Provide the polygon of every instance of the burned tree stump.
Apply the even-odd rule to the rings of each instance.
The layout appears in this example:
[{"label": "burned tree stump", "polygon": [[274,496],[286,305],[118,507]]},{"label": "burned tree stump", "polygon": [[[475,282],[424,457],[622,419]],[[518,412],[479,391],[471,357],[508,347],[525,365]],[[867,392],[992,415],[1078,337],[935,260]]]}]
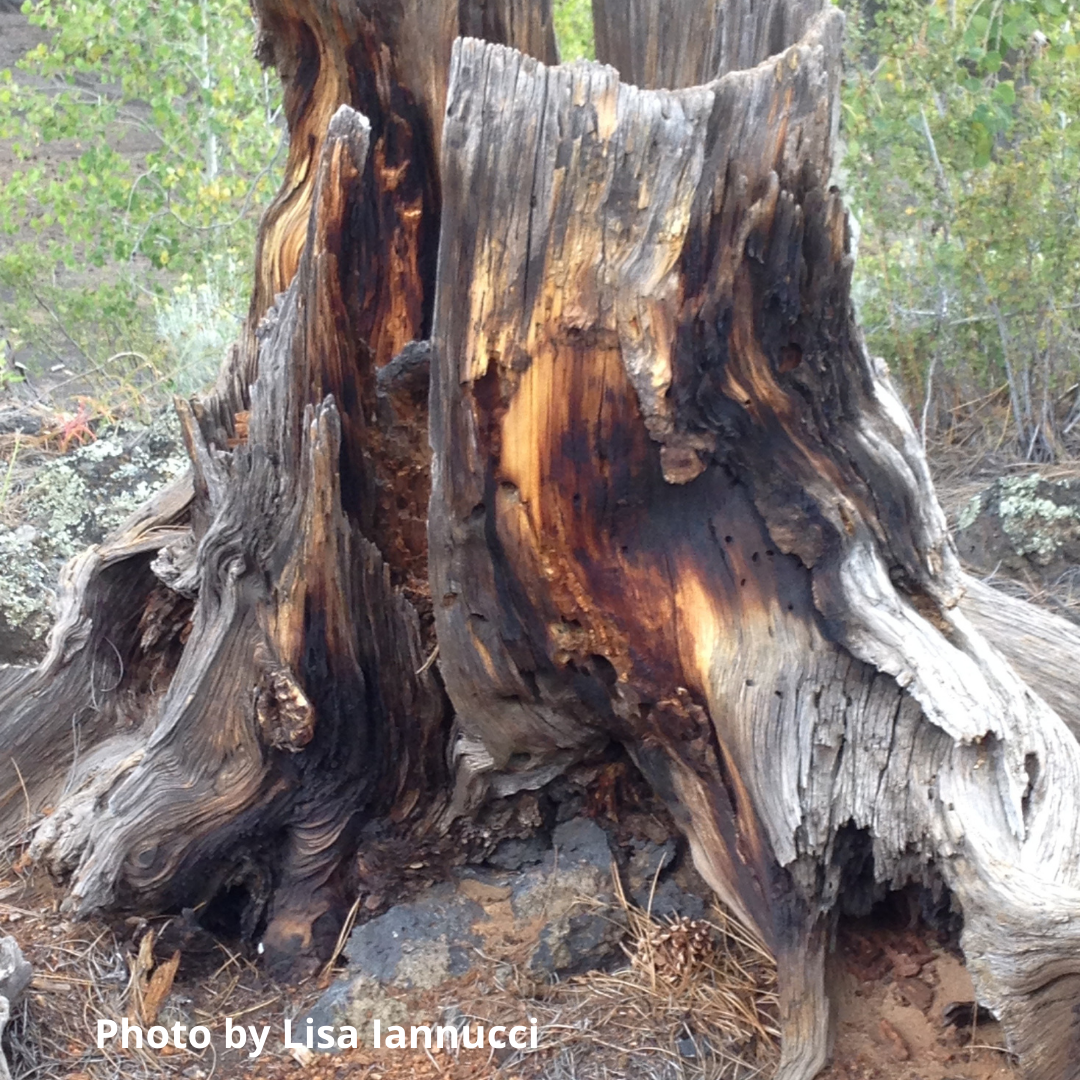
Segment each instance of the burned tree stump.
[{"label": "burned tree stump", "polygon": [[[950,891],[964,918],[962,944],[982,1002],[995,1011],[1031,1080],[1080,1077],[1080,712],[1068,672],[1077,644],[1051,616],[1003,614],[960,570],[919,442],[881,364],[866,354],[851,307],[848,219],[830,177],[838,115],[842,14],[810,1],[695,6],[596,0],[599,54],[623,67],[556,66],[545,5],[373,4],[259,1],[265,49],[283,76],[292,139],[287,184],[263,222],[251,322],[211,395],[180,407],[194,467],[190,493],[179,486],[80,562],[45,665],[7,678],[2,741],[14,763],[3,803],[11,823],[45,803],[56,808],[36,829],[33,851],[70,879],[76,908],[189,906],[225,894],[242,896],[243,925],[278,959],[317,952],[336,931],[362,826],[386,820],[417,844],[506,791],[535,787],[611,744],[621,744],[672,811],[706,880],[778,959],[784,1080],[811,1078],[827,1059],[827,954],[842,892],[867,864],[880,891],[915,882]],[[477,29],[540,55],[474,39],[450,40]]]},{"label": "burned tree stump", "polygon": [[251,315],[209,395],[179,407],[194,471],[66,570],[49,654],[38,669],[0,674],[5,775],[0,804],[9,827],[22,827],[27,812],[51,812],[34,836],[32,852],[54,872],[71,878],[69,907],[83,914],[107,908],[167,910],[224,899],[247,937],[258,932],[270,961],[285,966],[329,952],[357,883],[349,860],[363,822],[383,819],[423,833],[446,806],[448,704],[426,657],[433,647],[426,569],[428,477],[427,386],[406,363],[410,343],[425,338],[430,328],[440,207],[436,149],[452,41],[465,28],[556,58],[549,5],[529,3],[337,4],[323,0],[262,0],[260,53],[283,77],[290,147],[285,183],[261,223]]},{"label": "burned tree stump", "polygon": [[[610,68],[547,69],[511,52],[470,42],[458,46],[444,137],[444,212],[433,339],[431,574],[444,678],[465,734],[487,747],[497,768],[536,771],[607,736],[622,740],[688,834],[699,870],[778,956],[786,1076],[811,1076],[826,1060],[825,950],[844,867],[838,837],[852,830],[865,837],[879,882],[945,882],[964,910],[968,963],[1034,1076],[1064,1075],[1076,1066],[1077,871],[1072,830],[1047,843],[1058,813],[1077,821],[1078,745],[1063,724],[991,651],[958,609],[964,585],[914,432],[879,366],[866,355],[851,314],[846,216],[830,180],[842,17],[823,10],[798,43],[757,67],[681,93],[645,92],[619,83]],[[1057,920],[1031,930],[1030,898],[1042,889],[1058,894]]]}]

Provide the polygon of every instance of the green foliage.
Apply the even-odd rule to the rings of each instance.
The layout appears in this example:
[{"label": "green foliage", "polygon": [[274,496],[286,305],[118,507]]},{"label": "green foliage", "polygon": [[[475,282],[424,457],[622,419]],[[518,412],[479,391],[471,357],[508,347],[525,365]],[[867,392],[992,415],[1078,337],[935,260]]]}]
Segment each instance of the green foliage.
[{"label": "green foliage", "polygon": [[595,46],[592,17],[591,0],[554,0],[554,22],[562,61],[567,62],[579,59],[595,59]]},{"label": "green foliage", "polygon": [[[141,353],[150,372],[167,359],[155,326],[156,314],[178,283],[197,289],[219,273],[223,260],[250,263],[258,212],[276,185],[282,137],[276,125],[279,95],[277,78],[260,70],[253,57],[252,15],[245,0],[28,0],[24,7],[32,22],[49,32],[49,39],[19,62],[27,79],[0,72],[0,136],[15,152],[18,167],[0,192],[0,284],[11,298],[0,311],[0,320],[25,342],[69,354],[74,346],[94,366],[117,352]],[[232,306],[241,309],[248,284],[234,274]]]},{"label": "green foliage", "polygon": [[928,420],[950,421],[961,395],[1008,403],[1008,424],[1026,454],[1053,457],[1080,417],[1075,393],[1080,367],[1080,47],[1077,4],[1060,0],[887,0],[871,18],[849,11],[849,68],[844,100],[847,184],[862,228],[856,285],[870,349],[887,357],[921,408],[934,376],[939,391],[927,407]]},{"label": "green foliage", "polygon": [[[1015,432],[1024,451],[1051,457],[1080,432],[1080,35],[1080,0],[865,0],[849,0],[849,60],[843,107],[846,182],[861,229],[856,289],[870,348],[888,359],[931,429],[951,423],[960,400],[981,398],[1009,409],[994,436]],[[252,57],[252,23],[246,0],[28,0],[25,10],[51,37],[22,62],[27,78],[0,71],[0,135],[19,160],[0,192],[0,323],[9,342],[68,357],[76,350],[91,370],[108,361],[119,382],[188,390],[209,375],[245,306],[257,213],[277,185],[282,145],[277,78],[259,70]],[[565,61],[595,55],[590,0],[555,0],[555,26]]]}]

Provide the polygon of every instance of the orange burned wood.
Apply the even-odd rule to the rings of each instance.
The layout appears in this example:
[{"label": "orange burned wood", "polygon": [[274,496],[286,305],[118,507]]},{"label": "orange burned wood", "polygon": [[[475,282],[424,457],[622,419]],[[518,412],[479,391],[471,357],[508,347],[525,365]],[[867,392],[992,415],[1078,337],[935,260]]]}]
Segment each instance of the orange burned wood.
[{"label": "orange burned wood", "polygon": [[[843,203],[828,185],[839,88],[841,15],[822,10],[798,43],[756,67],[683,92],[644,91],[620,83],[609,68],[548,69],[508,50],[464,41],[456,47],[443,148],[443,216],[432,352],[433,485],[429,553],[441,668],[464,742],[488,753],[466,755],[476,776],[527,787],[611,737],[624,743],[687,832],[700,871],[778,956],[784,1041],[782,1080],[807,1080],[826,1060],[828,1013],[823,961],[855,834],[872,850],[875,889],[945,882],[964,909],[971,965],[1035,1078],[1053,1080],[1077,1036],[1064,1011],[1078,968],[1075,931],[1061,923],[1040,949],[991,947],[988,925],[998,917],[1020,936],[1026,890],[1059,889],[1066,908],[1079,896],[1074,834],[1027,833],[1028,871],[1003,875],[1024,813],[1052,822],[1062,809],[1052,792],[1069,791],[1066,819],[1080,822],[1080,748],[1057,716],[1029,693],[955,610],[964,584],[914,431],[881,367],[863,351],[849,297],[851,265]],[[1040,980],[1056,1019],[1048,1024],[1019,989]],[[994,767],[972,773],[975,748]]]}]

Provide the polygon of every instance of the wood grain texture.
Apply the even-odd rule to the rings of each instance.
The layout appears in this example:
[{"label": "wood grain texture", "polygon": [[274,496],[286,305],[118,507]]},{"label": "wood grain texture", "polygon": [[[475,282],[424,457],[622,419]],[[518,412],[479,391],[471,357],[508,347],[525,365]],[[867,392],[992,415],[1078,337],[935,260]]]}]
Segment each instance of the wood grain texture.
[{"label": "wood grain texture", "polygon": [[[0,684],[10,722],[1,733],[24,774],[6,766],[4,805],[10,824],[24,818],[22,779],[26,777],[31,815],[62,800],[34,848],[58,872],[75,875],[75,907],[192,905],[224,891],[246,889],[245,932],[270,912],[270,950],[289,954],[312,945],[313,924],[337,899],[323,888],[350,849],[357,811],[368,805],[400,822],[438,808],[446,706],[431,675],[414,677],[432,643],[426,570],[428,471],[426,380],[392,359],[430,324],[439,204],[435,153],[451,43],[460,28],[493,36],[554,59],[550,3],[350,3],[268,0],[255,5],[261,28],[259,53],[281,76],[290,142],[285,182],[260,227],[251,315],[209,395],[181,407],[195,474],[139,520],[73,566],[52,655],[38,671],[7,673]],[[361,135],[341,105],[362,105],[373,128]],[[404,742],[393,718],[407,713],[418,726]],[[305,282],[286,293],[302,266]],[[325,142],[334,116],[338,141]],[[422,775],[433,789],[421,799]],[[336,933],[329,918],[318,933]]]},{"label": "wood grain texture", "polygon": [[373,210],[368,225],[378,239],[383,265],[376,292],[369,300],[368,340],[380,367],[412,340],[428,336],[439,206],[437,160],[452,41],[462,33],[513,46],[552,63],[558,60],[549,0],[254,0],[253,7],[260,26],[259,57],[277,70],[283,85],[290,146],[283,184],[261,225],[256,256],[256,280],[251,309],[253,326],[291,282],[303,247],[320,145],[331,116],[344,103],[373,120],[372,149],[365,199]]},{"label": "wood grain texture", "polygon": [[812,22],[825,6],[820,0],[684,0],[592,0],[597,60],[617,68],[623,81],[645,88],[681,89],[706,84],[727,73],[751,68],[802,39]]},{"label": "wood grain texture", "polygon": [[[175,481],[122,524],[114,533],[67,564],[60,575],[57,600],[57,617],[50,635],[47,655],[36,668],[0,668],[0,745],[5,747],[0,772],[0,822],[8,836],[56,800],[78,770],[91,776],[100,762],[132,752],[145,734],[145,718],[167,686],[182,649],[178,640],[186,631],[191,614],[191,602],[163,587],[149,567],[156,553],[164,545],[186,535],[192,482],[188,478]],[[100,749],[100,743],[112,739],[119,750]]]},{"label": "wood grain texture", "polygon": [[1033,604],[1022,601],[976,578],[968,577],[960,608],[973,625],[1014,668],[1023,681],[1054,709],[1076,737],[1080,740],[1080,631],[1075,624]]},{"label": "wood grain texture", "polygon": [[[373,377],[411,343],[429,337],[440,209],[438,150],[452,41],[460,32],[485,37],[552,61],[557,59],[550,0],[349,0],[255,0],[254,9],[260,25],[259,55],[282,79],[290,148],[282,187],[264,216],[257,241],[255,283],[247,329],[235,358],[218,383],[236,411],[248,409],[247,387],[256,375],[255,327],[294,276],[305,244],[321,146],[330,116],[344,103],[370,119],[372,127],[369,163],[361,179],[364,213],[349,222],[341,243],[349,248],[351,288],[360,294],[350,343],[330,342],[331,349],[365,350]],[[346,459],[363,451],[374,474],[359,487],[356,462],[349,463],[343,482],[348,512],[367,515],[367,532],[390,564],[393,577],[430,622],[426,567],[426,514],[430,470],[426,428],[426,380],[379,385],[378,400],[365,406],[378,417],[361,432],[352,430],[362,410],[355,395],[341,399]]]},{"label": "wood grain texture", "polygon": [[228,892],[244,896],[242,929],[251,934],[265,919],[263,942],[272,963],[322,951],[335,939],[345,903],[339,874],[363,821],[372,814],[400,820],[439,809],[429,795],[444,786],[444,698],[431,672],[417,676],[424,659],[417,614],[391,581],[390,569],[369,537],[378,514],[361,400],[375,401],[369,351],[359,334],[363,316],[364,249],[346,244],[347,225],[363,215],[369,126],[345,105],[332,117],[323,146],[302,262],[288,293],[262,325],[246,440],[230,449],[233,420],[218,397],[182,406],[181,414],[194,466],[194,569],[183,565],[188,547],[158,561],[194,580],[196,599],[191,634],[156,714],[149,740],[100,778],[84,777],[36,836],[33,852],[58,871],[72,873],[71,902],[82,913],[113,905],[176,909]]},{"label": "wood grain texture", "polygon": [[835,133],[842,17],[825,10],[798,43],[757,67],[681,93],[637,90],[600,66],[550,69],[509,50],[466,41],[456,46],[443,148],[444,209],[433,342],[430,564],[442,671],[464,739],[487,748],[491,768],[518,772],[521,784],[611,736],[624,742],[686,831],[702,874],[778,955],[786,1079],[813,1076],[827,1052],[824,945],[845,872],[844,838],[853,830],[868,842],[879,888],[945,881],[965,911],[968,963],[1033,1078],[1075,1075],[1077,942],[1080,749],[1060,719],[1026,687],[957,609],[964,583],[915,433],[885,374],[866,354],[852,316],[846,212],[828,181]]},{"label": "wood grain texture", "polygon": [[[622,67],[558,67],[454,33],[485,33],[554,59],[547,2],[256,0],[266,58],[282,75],[291,143],[285,184],[262,226],[251,320],[212,393],[180,407],[194,472],[69,569],[62,616],[40,670],[0,674],[0,743],[24,770],[31,812],[51,803],[32,850],[71,881],[74,908],[175,909],[226,896],[275,961],[314,951],[337,935],[349,858],[365,821],[434,831],[493,796],[542,785],[571,763],[620,741],[671,808],[705,877],[779,960],[784,1080],[808,1080],[824,1063],[828,1046],[827,947],[840,902],[865,903],[910,881],[949,888],[964,914],[963,946],[982,1001],[996,1010],[1030,1080],[1080,1077],[1080,769],[1072,638],[1046,617],[997,605],[959,570],[919,442],[884,370],[866,355],[851,308],[848,220],[830,177],[838,114],[842,14],[813,0],[696,7],[598,0],[600,51]],[[10,826],[23,818],[22,777],[5,763],[0,808]],[[446,691],[423,660],[434,642]]]}]

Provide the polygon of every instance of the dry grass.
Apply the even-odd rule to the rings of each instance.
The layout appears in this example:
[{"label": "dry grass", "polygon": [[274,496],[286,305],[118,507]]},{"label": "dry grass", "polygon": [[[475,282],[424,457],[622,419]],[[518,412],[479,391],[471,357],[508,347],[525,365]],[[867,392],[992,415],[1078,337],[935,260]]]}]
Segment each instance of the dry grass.
[{"label": "dry grass", "polygon": [[[217,950],[218,959],[203,958],[185,974],[175,949],[156,947],[170,920],[70,921],[59,908],[63,894],[40,872],[31,870],[22,854],[26,836],[7,847],[0,862],[0,932],[14,935],[33,969],[33,979],[25,997],[16,1009],[3,1039],[14,1080],[161,1080],[181,1076],[188,1080],[208,1080],[223,1076],[212,1045],[206,1052],[167,1052],[95,1046],[97,1020],[128,1018],[136,1024],[215,1023],[226,1014],[236,1018],[253,1011],[280,1015],[283,992],[265,980],[251,964],[222,945]],[[310,986],[297,991],[295,1008],[311,1003],[318,991]]]},{"label": "dry grass", "polygon": [[778,1058],[779,1034],[776,1022],[776,978],[774,962],[766,950],[723,910],[714,907],[711,920],[659,919],[628,901],[615,874],[618,902],[614,910],[582,898],[581,905],[612,917],[627,928],[623,946],[628,963],[613,971],[594,971],[540,988],[519,970],[503,964],[495,973],[495,990],[462,1010],[474,1022],[514,1015],[536,1017],[541,1031],[538,1049],[513,1055],[501,1065],[505,1073],[528,1080],[606,1080],[630,1076],[642,1080],[744,1080],[770,1076]]},{"label": "dry grass", "polygon": [[306,1011],[320,991],[314,981],[288,991],[269,984],[249,961],[220,945],[220,963],[188,971],[161,941],[167,923],[71,923],[58,911],[60,894],[47,882],[18,868],[18,860],[8,865],[0,885],[0,925],[17,937],[34,969],[34,981],[9,1030],[8,1047],[15,1080],[215,1080],[239,1075],[276,1080],[352,1076],[399,1080],[503,1077],[507,1080],[739,1080],[770,1076],[777,1057],[775,971],[770,956],[737,924],[718,909],[709,921],[660,920],[629,903],[621,892],[614,908],[581,901],[626,926],[625,963],[617,970],[592,972],[552,984],[540,983],[515,966],[495,960],[466,980],[448,984],[413,1001],[416,1015],[451,1012],[461,1022],[514,1023],[520,1017],[537,1017],[540,1048],[499,1060],[485,1052],[435,1053],[362,1050],[314,1056],[303,1066],[276,1046],[255,1063],[211,1049],[200,1053],[99,1049],[93,1042],[98,1018],[146,1023],[208,1023],[218,1028],[224,1015],[280,1029],[280,1017]]},{"label": "dry grass", "polygon": [[1080,566],[1071,566],[1056,578],[1044,583],[1029,575],[1022,577],[993,573],[984,576],[968,566],[967,569],[998,590],[1016,598],[1039,605],[1054,613],[1080,623]]}]

